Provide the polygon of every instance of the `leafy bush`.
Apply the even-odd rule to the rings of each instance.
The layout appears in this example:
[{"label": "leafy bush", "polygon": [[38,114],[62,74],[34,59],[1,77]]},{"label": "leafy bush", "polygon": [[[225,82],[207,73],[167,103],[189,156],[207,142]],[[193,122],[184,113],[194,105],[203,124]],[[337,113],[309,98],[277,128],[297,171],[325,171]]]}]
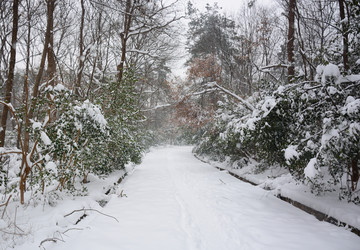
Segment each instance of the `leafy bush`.
[{"label": "leafy bush", "polygon": [[105,165],[106,157],[102,149],[109,137],[109,128],[100,108],[87,100],[83,102],[71,102],[71,93],[61,85],[53,87],[47,87],[44,96],[52,96],[47,100],[51,102],[49,115],[45,117],[42,123],[34,121],[32,125],[32,133],[37,145],[37,153],[35,156],[37,163],[32,177],[33,183],[41,183],[42,191],[44,193],[45,184],[50,185],[54,185],[56,188],[63,189],[73,190],[76,178],[81,178],[85,183],[87,175],[91,172],[99,174],[98,164]]},{"label": "leafy bush", "polygon": [[317,77],[315,82],[297,82],[284,86],[279,87],[272,95],[264,97],[257,101],[255,110],[251,113],[246,113],[244,107],[229,105],[219,109],[215,124],[204,133],[204,137],[197,146],[195,151],[200,154],[216,155],[218,159],[223,159],[229,155],[233,161],[247,162],[251,157],[268,166],[277,165],[287,168],[296,179],[309,183],[315,192],[320,193],[324,191],[333,190],[336,185],[342,190],[340,196],[352,201],[358,201],[359,197],[357,184],[359,180],[360,135],[360,100],[358,76],[341,77],[337,66],[330,64],[317,67]]},{"label": "leafy bush", "polygon": [[[85,190],[82,184],[87,182],[88,174],[102,175],[111,173],[115,169],[120,169],[130,162],[138,163],[141,161],[142,153],[148,144],[144,138],[145,133],[141,128],[141,120],[145,120],[137,107],[137,98],[134,86],[136,80],[133,73],[129,70],[124,75],[122,83],[112,82],[102,85],[102,98],[96,99],[103,107],[94,104],[88,100],[82,101],[76,100],[70,91],[62,85],[50,86],[43,85],[41,89],[41,96],[37,98],[37,106],[33,107],[35,114],[24,134],[29,136],[28,150],[24,145],[25,139],[19,139],[21,148],[0,148],[0,152],[3,156],[0,174],[0,193],[20,192],[20,200],[23,204],[25,191],[31,190],[31,196],[50,201],[57,197],[57,192],[65,190],[78,195]],[[26,117],[25,108],[19,108],[17,113],[12,109],[16,122]],[[20,135],[22,127],[17,126]]]},{"label": "leafy bush", "polygon": [[146,147],[143,139],[146,132],[142,131],[144,117],[141,113],[137,104],[137,94],[135,90],[135,83],[137,80],[134,73],[131,69],[127,69],[124,73],[122,82],[111,82],[109,85],[105,86],[103,98],[100,103],[107,103],[109,102],[108,98],[112,98],[110,104],[105,109],[105,116],[107,120],[110,131],[110,139],[107,145],[107,156],[112,169],[121,169],[129,162],[139,163],[141,161],[142,153]]}]

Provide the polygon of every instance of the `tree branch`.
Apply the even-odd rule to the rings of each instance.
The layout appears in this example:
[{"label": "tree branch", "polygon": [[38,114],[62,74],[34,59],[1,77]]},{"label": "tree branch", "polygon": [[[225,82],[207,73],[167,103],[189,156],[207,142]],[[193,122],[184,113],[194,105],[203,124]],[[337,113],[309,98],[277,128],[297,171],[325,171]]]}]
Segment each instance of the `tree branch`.
[{"label": "tree branch", "polygon": [[64,217],[65,217],[69,216],[74,213],[79,212],[93,211],[98,212],[98,213],[108,217],[112,218],[118,222],[119,222],[118,219],[113,216],[105,214],[95,209],[89,208],[88,209],[85,208],[81,209],[75,210],[68,214],[64,215]]},{"label": "tree branch", "polygon": [[207,86],[211,87],[215,87],[219,89],[226,94],[234,98],[239,101],[242,105],[250,111],[254,111],[255,109],[250,103],[244,100],[244,99],[237,95],[233,93],[227,89],[219,85],[215,82],[211,82],[207,84],[209,85]]}]

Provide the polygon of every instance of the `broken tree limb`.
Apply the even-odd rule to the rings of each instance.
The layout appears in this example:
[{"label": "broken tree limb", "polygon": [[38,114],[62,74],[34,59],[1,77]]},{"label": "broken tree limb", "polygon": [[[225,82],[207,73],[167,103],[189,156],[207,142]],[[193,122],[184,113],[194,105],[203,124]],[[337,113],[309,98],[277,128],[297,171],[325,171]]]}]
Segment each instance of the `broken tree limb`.
[{"label": "broken tree limb", "polygon": [[64,215],[64,217],[70,216],[72,214],[78,212],[94,211],[99,213],[105,216],[112,218],[118,222],[119,222],[118,219],[113,216],[105,214],[95,209],[89,208],[88,209],[84,208],[83,209],[79,209],[75,210],[68,214]]},{"label": "broken tree limb", "polygon": [[[39,247],[43,247],[43,249],[45,249],[42,245],[46,242],[52,242],[57,243],[57,241],[65,242],[64,238],[63,240],[63,235],[67,236],[66,235],[65,233],[69,232],[67,231],[76,230],[85,230],[82,228],[70,228],[62,232],[56,231],[53,235],[55,236],[51,238],[47,238],[41,241],[39,245]],[[57,233],[59,234],[59,237],[55,237],[56,232]]]},{"label": "broken tree limb", "polygon": [[261,67],[260,66],[260,70],[263,70],[273,68],[288,68],[291,66],[288,64],[272,64],[274,65],[269,65]]},{"label": "broken tree limb", "polygon": [[248,102],[239,96],[233,93],[229,90],[221,86],[215,82],[211,82],[207,84],[209,85],[207,86],[211,87],[215,87],[219,89],[226,94],[234,98],[239,101],[242,105],[250,111],[253,111],[255,108]]},{"label": "broken tree limb", "polygon": [[50,238],[44,239],[44,240],[40,242],[39,247],[41,247],[43,243],[48,242],[50,242],[48,241],[56,243],[57,241],[66,242],[64,240],[59,238],[53,237],[54,238]]}]

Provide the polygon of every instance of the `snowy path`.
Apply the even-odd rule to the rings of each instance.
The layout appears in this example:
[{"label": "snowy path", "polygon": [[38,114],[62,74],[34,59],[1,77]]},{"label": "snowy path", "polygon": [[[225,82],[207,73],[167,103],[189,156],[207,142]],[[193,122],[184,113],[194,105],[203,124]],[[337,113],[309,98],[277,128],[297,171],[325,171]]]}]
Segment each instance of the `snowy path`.
[{"label": "snowy path", "polygon": [[261,189],[242,182],[227,174],[197,160],[191,153],[191,147],[168,147],[155,149],[146,156],[142,164],[135,169],[134,173],[127,178],[122,187],[127,197],[119,198],[114,196],[104,209],[104,213],[112,215],[119,219],[119,223],[110,218],[100,215],[93,215],[80,223],[86,229],[82,231],[69,233],[70,238],[65,238],[65,243],[60,242],[45,249],[57,249],[98,250],[102,249],[141,250],[196,250],[287,249],[315,250],[324,249],[359,249],[360,243],[360,238],[347,231],[324,222],[319,222],[313,217],[274,197]]}]

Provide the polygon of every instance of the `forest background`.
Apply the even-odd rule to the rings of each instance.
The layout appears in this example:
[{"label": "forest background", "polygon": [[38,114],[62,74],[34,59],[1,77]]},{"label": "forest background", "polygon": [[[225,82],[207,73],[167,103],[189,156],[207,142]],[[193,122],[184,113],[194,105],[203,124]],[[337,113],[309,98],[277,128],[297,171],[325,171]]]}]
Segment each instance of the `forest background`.
[{"label": "forest background", "polygon": [[[263,171],[274,166],[286,169],[295,179],[310,186],[315,193],[337,192],[340,199],[359,204],[360,110],[359,86],[360,82],[360,6],[358,0],[279,0],[273,5],[261,5],[256,1],[246,1],[235,14],[227,14],[215,3],[200,10],[190,2],[173,1],[89,0],[70,1],[50,0],[5,0],[0,2],[0,59],[1,109],[0,153],[1,157],[0,182],[1,202],[6,205],[9,200],[23,204],[39,201],[54,202],[63,191],[77,195],[85,193],[89,175],[107,175],[131,162],[138,163],[148,147],[162,143],[188,143],[196,145],[194,152],[221,161],[228,159],[234,168],[241,168],[255,161],[256,171]],[[184,29],[184,20],[187,20],[186,47],[188,53],[186,77],[174,77],[171,73],[172,62],[185,55],[177,49]]]}]

